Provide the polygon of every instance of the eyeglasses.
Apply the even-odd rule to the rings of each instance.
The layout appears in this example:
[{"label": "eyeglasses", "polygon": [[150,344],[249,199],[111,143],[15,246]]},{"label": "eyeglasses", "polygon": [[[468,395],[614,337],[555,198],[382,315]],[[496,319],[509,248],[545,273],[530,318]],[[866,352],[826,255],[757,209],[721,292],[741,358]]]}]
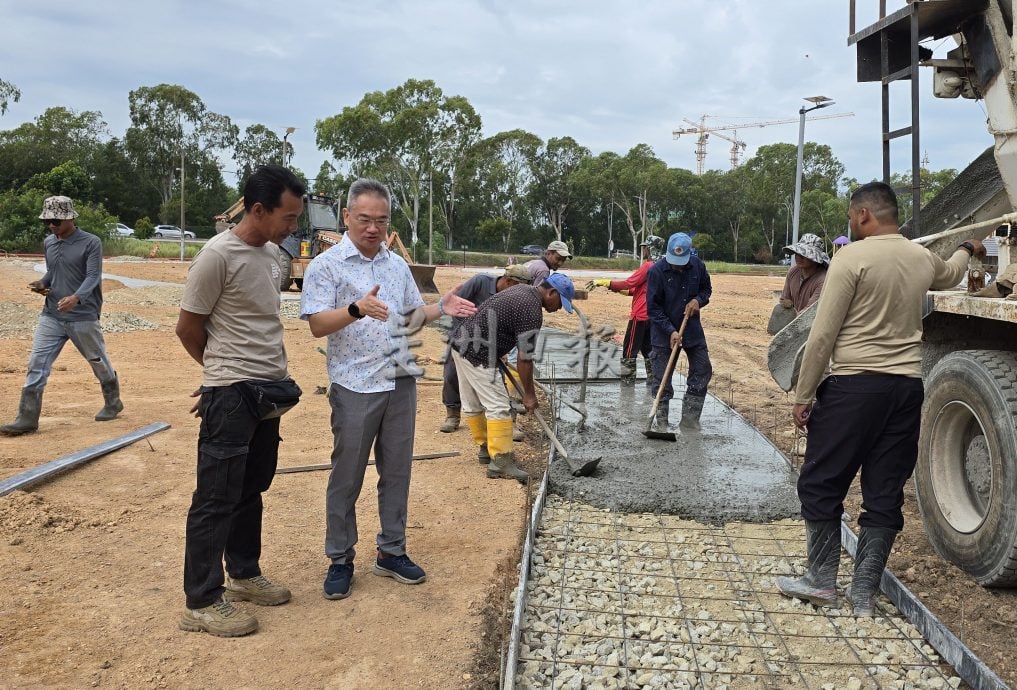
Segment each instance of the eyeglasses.
[{"label": "eyeglasses", "polygon": [[43,224],[47,226],[53,225],[54,226],[60,225],[63,221],[63,219],[55,219],[52,218],[48,219],[44,219]]},{"label": "eyeglasses", "polygon": [[377,218],[372,218],[362,215],[353,216],[358,224],[366,226],[373,225],[382,230],[387,229],[390,225],[391,220],[387,217]]}]

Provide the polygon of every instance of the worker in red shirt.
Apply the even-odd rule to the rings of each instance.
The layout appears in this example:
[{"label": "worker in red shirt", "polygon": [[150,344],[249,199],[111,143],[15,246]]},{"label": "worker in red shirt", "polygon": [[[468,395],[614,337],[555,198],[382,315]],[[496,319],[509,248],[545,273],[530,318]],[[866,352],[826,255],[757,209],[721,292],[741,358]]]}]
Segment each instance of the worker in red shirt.
[{"label": "worker in red shirt", "polygon": [[632,295],[630,318],[627,325],[623,342],[621,365],[621,374],[623,382],[634,383],[636,372],[636,358],[638,353],[643,355],[647,389],[654,392],[653,381],[649,357],[651,349],[650,340],[650,325],[646,307],[647,275],[649,269],[662,254],[665,246],[664,239],[650,234],[640,245],[643,263],[637,270],[624,280],[597,279],[591,282],[588,289],[598,286],[607,288],[612,291]]}]

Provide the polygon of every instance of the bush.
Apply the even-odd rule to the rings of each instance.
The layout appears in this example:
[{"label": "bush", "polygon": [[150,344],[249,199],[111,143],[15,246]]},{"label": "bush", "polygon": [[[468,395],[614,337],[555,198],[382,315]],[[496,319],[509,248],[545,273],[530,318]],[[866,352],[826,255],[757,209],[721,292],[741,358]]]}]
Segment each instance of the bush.
[{"label": "bush", "polygon": [[[41,252],[48,231],[38,217],[42,209],[43,199],[53,194],[47,190],[25,187],[20,192],[12,190],[0,194],[0,250],[16,252]],[[75,202],[75,209],[80,213],[75,223],[79,228],[103,238],[108,237],[109,229],[117,220],[101,206],[95,206]]]},{"label": "bush", "polygon": [[134,234],[137,239],[148,239],[151,237],[154,230],[154,225],[150,219],[146,216],[136,220],[134,227]]}]

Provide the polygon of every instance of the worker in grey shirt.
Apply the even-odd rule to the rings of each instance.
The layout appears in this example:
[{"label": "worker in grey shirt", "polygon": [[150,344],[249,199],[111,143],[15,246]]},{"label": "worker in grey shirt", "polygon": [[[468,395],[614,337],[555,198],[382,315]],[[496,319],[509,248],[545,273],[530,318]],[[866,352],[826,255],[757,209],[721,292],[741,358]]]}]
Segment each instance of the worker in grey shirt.
[{"label": "worker in grey shirt", "polygon": [[105,405],[95,416],[96,421],[113,420],[122,409],[117,376],[107,355],[99,321],[102,304],[101,282],[102,266],[102,244],[99,238],[76,227],[74,220],[78,215],[70,198],[63,196],[51,196],[44,200],[42,212],[39,217],[52,232],[43,242],[47,271],[43,278],[29,284],[30,289],[47,297],[34,334],[33,344],[16,420],[0,427],[0,434],[15,436],[37,431],[41,409],[42,394],[55,361],[67,341],[71,341],[89,364],[100,383]]},{"label": "worker in grey shirt", "polygon": [[[479,274],[466,281],[459,290],[459,296],[478,306],[501,290],[519,284],[529,284],[532,279],[529,270],[523,265],[516,264],[507,267],[501,277],[488,274]],[[442,399],[447,411],[447,417],[440,428],[440,432],[451,433],[460,428],[461,404],[457,372],[453,359],[450,355],[450,347],[447,346],[444,361]],[[453,333],[465,319],[454,317],[449,333]]]}]

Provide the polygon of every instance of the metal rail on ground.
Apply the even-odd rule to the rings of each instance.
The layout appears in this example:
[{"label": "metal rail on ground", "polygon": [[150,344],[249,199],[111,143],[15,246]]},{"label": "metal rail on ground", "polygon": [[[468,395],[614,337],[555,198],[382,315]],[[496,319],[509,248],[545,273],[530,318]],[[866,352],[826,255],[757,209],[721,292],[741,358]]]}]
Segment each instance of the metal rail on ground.
[{"label": "metal rail on ground", "polygon": [[47,480],[58,474],[79,466],[101,456],[124,447],[160,431],[170,428],[170,424],[163,422],[155,422],[125,435],[54,460],[13,476],[0,482],[0,497],[19,489],[24,489]]}]

